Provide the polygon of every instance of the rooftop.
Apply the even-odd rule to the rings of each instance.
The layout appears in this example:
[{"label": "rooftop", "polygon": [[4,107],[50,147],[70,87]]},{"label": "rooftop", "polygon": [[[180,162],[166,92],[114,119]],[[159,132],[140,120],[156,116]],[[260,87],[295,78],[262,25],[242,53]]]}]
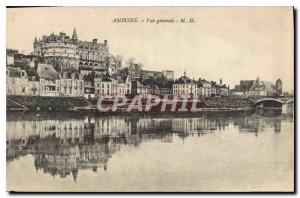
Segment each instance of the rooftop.
[{"label": "rooftop", "polygon": [[59,79],[59,73],[57,73],[55,69],[50,65],[46,64],[41,64],[41,62],[38,66],[37,72],[40,78],[46,79],[48,80],[52,80]]}]

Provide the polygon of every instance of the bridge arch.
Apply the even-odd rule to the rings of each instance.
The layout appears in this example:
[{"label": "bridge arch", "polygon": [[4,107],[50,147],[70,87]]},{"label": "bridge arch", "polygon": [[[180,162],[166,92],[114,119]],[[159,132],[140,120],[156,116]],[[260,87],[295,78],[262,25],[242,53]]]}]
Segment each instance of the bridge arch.
[{"label": "bridge arch", "polygon": [[269,102],[269,101],[273,102],[277,102],[281,104],[285,103],[285,102],[279,99],[275,98],[264,98],[257,100],[255,103],[257,104],[265,102]]}]

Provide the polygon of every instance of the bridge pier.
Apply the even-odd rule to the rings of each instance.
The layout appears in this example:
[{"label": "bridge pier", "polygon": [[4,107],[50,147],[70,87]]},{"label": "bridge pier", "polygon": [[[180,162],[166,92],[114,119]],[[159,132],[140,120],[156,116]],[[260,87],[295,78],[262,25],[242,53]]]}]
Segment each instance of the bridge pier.
[{"label": "bridge pier", "polygon": [[264,108],[264,104],[262,103],[261,103],[256,106],[259,108]]},{"label": "bridge pier", "polygon": [[287,113],[288,105],[289,104],[283,103],[282,106],[282,113],[285,114]]}]

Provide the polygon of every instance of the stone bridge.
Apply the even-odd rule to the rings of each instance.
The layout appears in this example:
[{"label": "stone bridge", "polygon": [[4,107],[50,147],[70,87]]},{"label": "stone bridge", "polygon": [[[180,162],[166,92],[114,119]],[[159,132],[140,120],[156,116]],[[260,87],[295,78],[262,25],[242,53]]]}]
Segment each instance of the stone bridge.
[{"label": "stone bridge", "polygon": [[277,108],[277,109],[281,108],[283,113],[285,113],[287,110],[288,106],[290,106],[294,104],[294,98],[278,97],[249,97],[249,98],[256,106],[256,107],[260,108],[264,108],[266,109],[271,108]]}]

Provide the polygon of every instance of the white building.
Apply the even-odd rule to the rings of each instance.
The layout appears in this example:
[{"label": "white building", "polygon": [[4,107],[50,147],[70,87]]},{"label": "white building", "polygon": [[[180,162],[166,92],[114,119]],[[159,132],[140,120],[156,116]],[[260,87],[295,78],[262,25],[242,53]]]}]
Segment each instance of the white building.
[{"label": "white building", "polygon": [[210,82],[205,80],[200,80],[198,83],[198,95],[205,97],[210,97],[212,92],[212,87]]},{"label": "white building", "polygon": [[64,70],[62,74],[61,73],[60,84],[60,91],[64,96],[75,97],[83,97],[84,95],[84,82],[83,75],[78,73],[76,69],[74,68],[64,68]]},{"label": "white building", "polygon": [[197,82],[186,77],[186,73],[184,73],[184,76],[183,76],[178,79],[176,79],[173,85],[173,94],[176,95],[181,95],[186,96],[197,95],[198,91],[197,90]]}]

